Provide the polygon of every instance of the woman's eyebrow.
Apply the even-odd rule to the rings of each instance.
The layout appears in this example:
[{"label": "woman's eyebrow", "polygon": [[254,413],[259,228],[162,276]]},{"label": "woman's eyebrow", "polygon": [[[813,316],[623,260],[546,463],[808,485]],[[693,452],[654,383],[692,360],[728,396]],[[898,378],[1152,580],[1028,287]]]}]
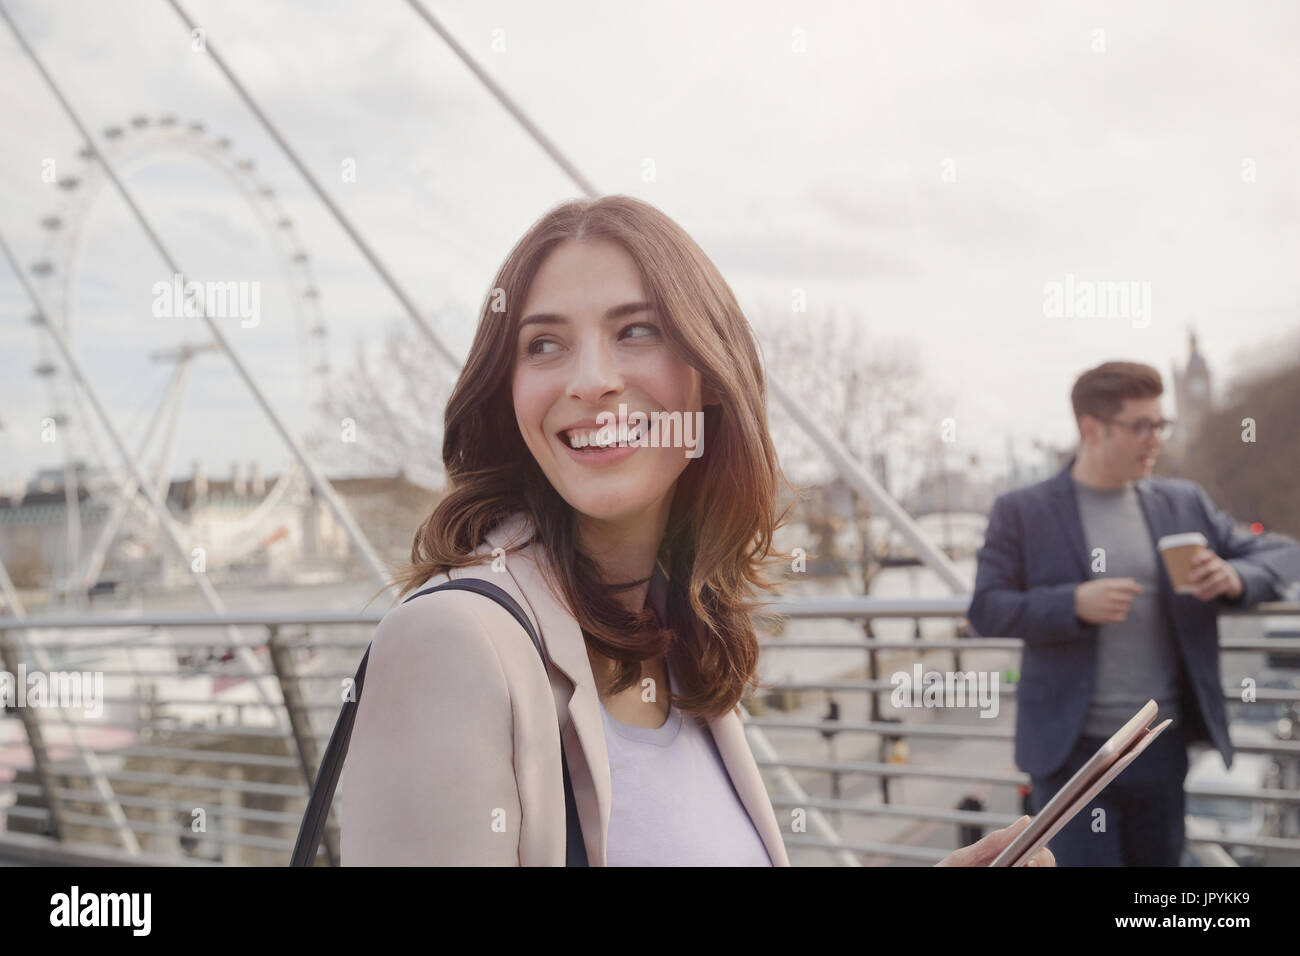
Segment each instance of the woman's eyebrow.
[{"label": "woman's eyebrow", "polygon": [[[647,311],[654,311],[653,305],[648,302],[632,302],[612,307],[608,310],[603,318],[608,321]],[[549,325],[562,324],[568,321],[565,316],[553,313],[535,313],[524,318],[519,325],[520,330],[532,324],[538,324]]]}]

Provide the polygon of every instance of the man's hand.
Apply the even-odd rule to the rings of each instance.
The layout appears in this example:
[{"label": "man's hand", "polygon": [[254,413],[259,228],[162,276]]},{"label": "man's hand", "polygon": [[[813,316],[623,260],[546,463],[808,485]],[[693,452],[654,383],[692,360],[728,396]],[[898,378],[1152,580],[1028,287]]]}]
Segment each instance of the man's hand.
[{"label": "man's hand", "polygon": [[1135,596],[1143,590],[1132,577],[1118,578],[1099,578],[1081,584],[1075,589],[1074,598],[1075,613],[1082,620],[1091,624],[1119,623],[1125,620]]},{"label": "man's hand", "polygon": [[1195,597],[1203,601],[1208,601],[1220,596],[1224,596],[1231,600],[1238,600],[1244,592],[1244,585],[1239,574],[1231,564],[1218,556],[1213,550],[1204,547],[1192,560],[1188,583],[1196,587]]},{"label": "man's hand", "polygon": [[[1007,827],[991,832],[972,845],[957,849],[935,865],[940,866],[988,866],[1029,824],[1031,819],[1027,814]],[[1055,857],[1047,847],[1041,847],[1025,866],[1055,866]]]}]

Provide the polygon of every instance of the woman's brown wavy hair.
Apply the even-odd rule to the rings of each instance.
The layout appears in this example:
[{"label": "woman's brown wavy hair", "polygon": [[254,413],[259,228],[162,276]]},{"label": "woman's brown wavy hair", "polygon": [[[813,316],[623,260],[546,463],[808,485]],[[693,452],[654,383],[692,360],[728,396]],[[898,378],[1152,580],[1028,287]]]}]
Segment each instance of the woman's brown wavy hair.
[{"label": "woman's brown wavy hair", "polygon": [[[773,553],[773,533],[786,522],[790,505],[777,517],[779,482],[788,485],[768,430],[764,373],[757,338],[720,272],[681,227],[656,208],[630,197],[617,195],[562,203],[536,221],[506,257],[483,304],[473,346],[446,408],[443,453],[449,491],[415,534],[410,564],[395,577],[403,595],[435,575],[484,560],[473,553],[491,530],[514,511],[527,513],[552,570],[550,584],[577,620],[589,647],[618,662],[612,694],[640,681],[642,661],[671,651],[679,685],[670,695],[672,705],[708,717],[722,716],[733,709],[757,682],[758,643],[751,616],[767,604],[754,594],[782,587],[767,574],[781,557]],[[600,237],[617,242],[637,264],[648,299],[663,320],[669,343],[721,400],[705,408],[703,454],[690,462],[678,479],[659,556],[669,576],[667,630],[650,609],[631,614],[613,595],[646,582],[605,582],[597,565],[579,549],[573,510],[550,484],[520,435],[513,406],[512,381],[521,309],[538,268],[559,242]]]}]

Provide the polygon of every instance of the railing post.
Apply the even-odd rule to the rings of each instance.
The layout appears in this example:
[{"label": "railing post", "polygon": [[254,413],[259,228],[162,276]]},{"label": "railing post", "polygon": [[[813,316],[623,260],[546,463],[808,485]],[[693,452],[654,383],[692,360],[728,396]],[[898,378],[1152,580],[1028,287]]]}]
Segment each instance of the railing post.
[{"label": "railing post", "polygon": [[[871,617],[866,617],[862,623],[865,638],[868,642],[867,653],[867,676],[869,681],[873,683],[879,680],[878,653]],[[873,689],[868,692],[870,700],[870,721],[875,722],[883,722],[884,718],[881,711],[879,698],[880,690]],[[889,804],[888,779],[887,775],[880,775],[879,782],[882,803]],[[882,736],[878,743],[877,762],[885,763],[888,745],[888,738]]]},{"label": "railing post", "polygon": [[[51,762],[40,725],[33,708],[24,705],[17,707],[33,757],[34,767],[48,805],[50,836],[59,841],[67,831],[60,800],[57,793],[57,782],[51,770]],[[0,628],[0,662],[15,682],[15,694],[20,693],[17,683],[20,679],[18,654],[10,640],[7,629]]]},{"label": "railing post", "polygon": [[[833,764],[837,762],[835,746],[837,732],[832,729],[824,729],[820,732],[827,742],[828,761]],[[837,769],[832,769],[830,775],[831,795],[832,799],[837,800],[841,799],[841,772]],[[838,703],[833,696],[828,695],[828,708],[823,720],[829,722],[837,722],[840,718],[840,709]],[[833,811],[834,820],[836,827],[842,827],[842,813],[838,810]]]},{"label": "railing post", "polygon": [[[219,831],[228,836],[239,836],[245,832],[245,827],[240,817],[232,811],[242,809],[243,802],[238,789],[234,786],[225,789],[221,795],[222,815]],[[244,865],[245,847],[234,839],[223,845],[221,849],[223,864],[233,866]],[[229,770],[228,777],[232,782],[238,783],[246,778],[244,768],[234,764]]]},{"label": "railing post", "polygon": [[[271,624],[268,630],[268,645],[272,666],[276,675],[298,753],[300,766],[308,792],[312,789],[319,771],[320,756],[292,658],[292,649],[282,643],[279,625]],[[339,859],[336,828],[327,825],[322,842],[331,865],[337,866]]]},{"label": "railing post", "polygon": [[[867,652],[867,676],[869,681],[874,682],[878,680],[878,668],[877,651],[871,626],[871,619],[868,618],[863,624],[864,635],[868,643]],[[881,714],[879,702],[879,691],[874,689],[869,692],[871,703],[870,718],[873,722],[881,720]]]}]

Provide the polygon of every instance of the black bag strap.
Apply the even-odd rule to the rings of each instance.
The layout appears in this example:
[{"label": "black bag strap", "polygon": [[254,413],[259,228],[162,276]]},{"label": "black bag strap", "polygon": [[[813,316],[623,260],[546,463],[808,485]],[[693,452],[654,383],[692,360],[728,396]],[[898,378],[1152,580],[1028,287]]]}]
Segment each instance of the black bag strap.
[{"label": "black bag strap", "polygon": [[[322,838],[349,744],[362,690],[370,648],[368,647],[358,668],[354,681],[354,699],[345,701],[334,728],[317,776],[292,854],[291,867],[312,867]],[[478,578],[460,578],[427,588],[408,597],[402,603],[441,590],[467,590],[490,598],[505,608],[524,628],[545,664],[545,657],[541,643],[530,621],[511,595],[497,585]],[[589,866],[566,757],[561,740],[561,752],[566,811],[566,866]]]}]

